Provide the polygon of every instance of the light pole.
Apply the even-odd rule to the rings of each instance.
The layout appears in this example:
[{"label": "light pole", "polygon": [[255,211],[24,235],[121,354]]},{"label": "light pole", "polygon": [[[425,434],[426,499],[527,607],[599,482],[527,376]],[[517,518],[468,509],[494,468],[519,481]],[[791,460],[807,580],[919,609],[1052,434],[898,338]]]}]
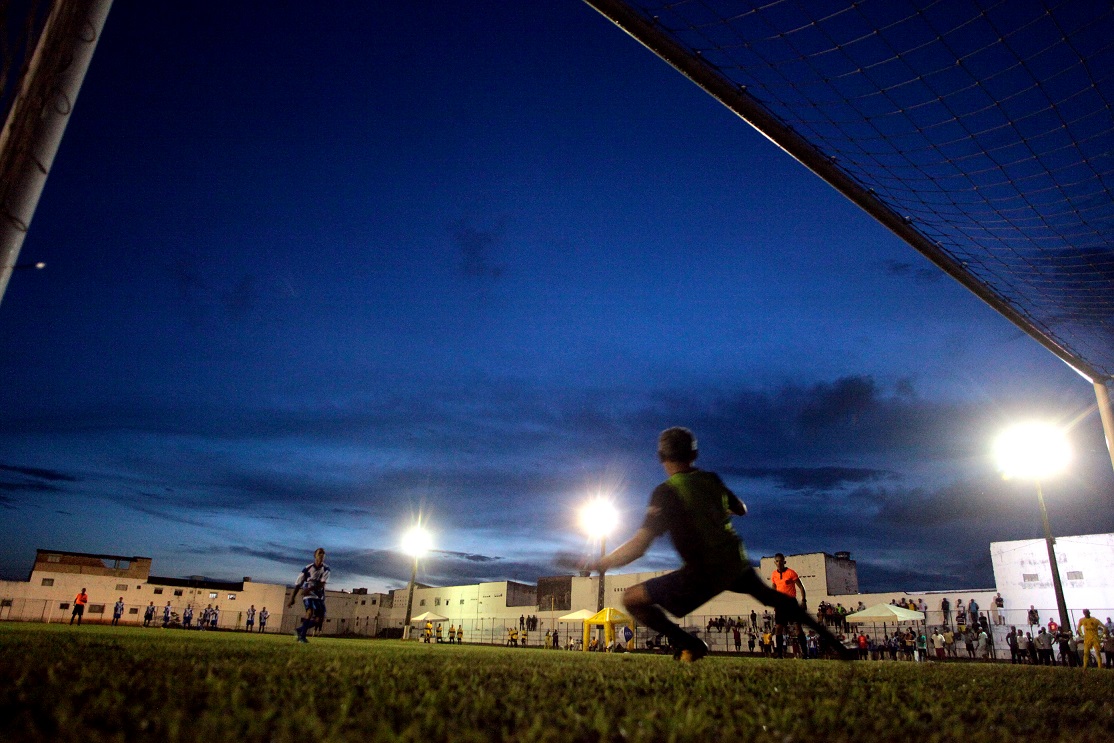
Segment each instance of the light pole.
[{"label": "light pole", "polygon": [[418,564],[419,559],[431,549],[431,536],[420,524],[413,527],[403,536],[402,549],[404,553],[413,557],[412,571],[409,583],[407,604],[404,625],[403,640],[410,639],[413,600]]},{"label": "light pole", "polygon": [[1061,429],[1047,424],[1031,423],[1017,426],[1004,432],[995,443],[994,451],[999,469],[1007,479],[1013,478],[1031,480],[1035,482],[1061,627],[1071,628],[1070,622],[1054,548],[1055,541],[1051,531],[1041,485],[1041,480],[1062,471],[1071,460],[1071,450]]},{"label": "light pole", "polygon": [[[608,499],[602,496],[597,496],[582,508],[580,514],[580,526],[591,538],[600,540],[600,554],[601,560],[606,554],[606,540],[617,524],[618,514],[613,503]],[[601,570],[599,576],[599,585],[597,607],[597,612],[603,610],[605,593],[605,572]]]}]

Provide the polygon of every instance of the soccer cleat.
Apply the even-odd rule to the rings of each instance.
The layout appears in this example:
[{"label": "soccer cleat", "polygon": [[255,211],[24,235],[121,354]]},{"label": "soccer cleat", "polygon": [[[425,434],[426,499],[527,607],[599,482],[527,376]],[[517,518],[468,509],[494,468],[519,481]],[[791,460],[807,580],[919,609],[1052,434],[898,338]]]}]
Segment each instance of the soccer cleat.
[{"label": "soccer cleat", "polygon": [[689,647],[682,650],[674,655],[674,658],[681,663],[694,663],[705,657],[709,653],[709,649],[707,645],[703,640],[695,639],[694,643]]}]

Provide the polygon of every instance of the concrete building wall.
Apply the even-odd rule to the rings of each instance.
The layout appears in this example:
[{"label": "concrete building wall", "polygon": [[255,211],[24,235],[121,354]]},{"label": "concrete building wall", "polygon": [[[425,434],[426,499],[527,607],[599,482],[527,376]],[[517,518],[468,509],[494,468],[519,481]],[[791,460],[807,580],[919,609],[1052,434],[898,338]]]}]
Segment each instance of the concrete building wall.
[{"label": "concrete building wall", "polygon": [[[1059,620],[1049,557],[1045,539],[994,542],[990,546],[996,585],[1003,595],[1008,624],[1028,626],[1027,615],[1030,605],[1036,608],[1044,625],[1051,618]],[[1082,608],[1088,608],[1104,622],[1107,616],[1114,616],[1114,534],[1056,537],[1055,552],[1070,618],[1075,625],[1082,616]]]},{"label": "concrete building wall", "polygon": [[[150,558],[122,558],[132,561],[127,569],[108,568],[102,563],[113,557],[40,550],[28,581],[0,581],[0,620],[57,622],[70,620],[73,600],[81,588],[85,587],[90,599],[82,622],[110,623],[115,602],[121,597],[126,605],[121,624],[142,624],[144,608],[153,602],[157,609],[156,623],[161,625],[163,607],[170,602],[172,611],[180,617],[187,604],[194,605],[196,623],[202,608],[209,604],[220,607],[218,629],[244,628],[246,610],[253,603],[259,610],[265,605],[271,613],[270,628],[277,628],[281,622],[286,588],[278,585],[252,582],[222,583],[220,588],[208,587],[202,583],[192,586],[159,584],[148,576],[151,563]],[[60,556],[58,562],[48,558],[55,555]]]}]

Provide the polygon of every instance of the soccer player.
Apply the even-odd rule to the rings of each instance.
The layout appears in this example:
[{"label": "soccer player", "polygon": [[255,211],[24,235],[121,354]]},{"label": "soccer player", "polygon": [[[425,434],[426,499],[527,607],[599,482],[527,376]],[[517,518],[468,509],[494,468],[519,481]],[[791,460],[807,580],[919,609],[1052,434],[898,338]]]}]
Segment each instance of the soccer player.
[{"label": "soccer player", "polygon": [[1099,620],[1091,616],[1089,609],[1083,609],[1084,617],[1079,620],[1077,629],[1083,636],[1083,669],[1087,668],[1092,648],[1095,653],[1096,667],[1101,667],[1101,658],[1099,634],[1104,628]]},{"label": "soccer player", "polygon": [[330,568],[324,561],[326,552],[322,547],[314,551],[314,561],[302,569],[294,587],[289,604],[292,607],[301,588],[305,613],[305,617],[296,632],[298,642],[303,643],[309,642],[305,634],[312,628],[323,624],[326,610],[325,603],[325,587],[330,574]]},{"label": "soccer player", "polygon": [[826,628],[814,621],[793,599],[771,588],[760,578],[746,558],[744,545],[732,527],[731,515],[746,515],[746,507],[716,474],[693,467],[698,454],[697,442],[690,429],[675,427],[663,431],[658,440],[658,457],[668,478],[653,491],[643,524],[629,540],[589,568],[604,571],[627,565],[642,556],[658,536],[668,532],[683,562],[681,569],[628,588],[623,594],[624,607],[641,623],[668,638],[680,662],[695,662],[710,652],[706,643],[685,631],[666,616],[665,610],[677,617],[685,616],[726,590],[749,595],[781,612],[786,621],[802,622],[816,631],[825,645],[849,660],[853,657]]},{"label": "soccer player", "polygon": [[215,606],[210,613],[210,629],[214,630],[217,629],[218,622],[219,616],[219,605]]},{"label": "soccer player", "polygon": [[256,611],[254,605],[251,605],[246,613],[246,631],[251,632],[253,631],[254,627]]},{"label": "soccer player", "polygon": [[149,602],[149,606],[145,608],[143,626],[148,627],[153,620],[155,615],[156,610],[154,606],[153,601]]},{"label": "soccer player", "polygon": [[191,628],[194,614],[194,610],[191,603],[187,605],[183,612],[183,616],[182,620],[184,628],[188,629]]},{"label": "soccer player", "polygon": [[456,644],[458,645],[462,644],[463,636],[463,623],[457,627],[456,634]]},{"label": "soccer player", "polygon": [[123,603],[122,595],[114,605],[113,613],[112,626],[118,626],[120,618],[121,618],[124,610],[124,601]]},{"label": "soccer player", "polygon": [[71,626],[76,618],[77,625],[81,626],[83,614],[88,601],[88,595],[84,586],[75,597],[73,604],[73,608],[70,622]]},{"label": "soccer player", "polygon": [[269,617],[269,611],[264,606],[259,613],[259,632],[262,633],[265,631],[266,624]]},{"label": "soccer player", "polygon": [[167,628],[170,622],[171,616],[171,603],[169,600],[166,605],[163,609],[162,628]]}]

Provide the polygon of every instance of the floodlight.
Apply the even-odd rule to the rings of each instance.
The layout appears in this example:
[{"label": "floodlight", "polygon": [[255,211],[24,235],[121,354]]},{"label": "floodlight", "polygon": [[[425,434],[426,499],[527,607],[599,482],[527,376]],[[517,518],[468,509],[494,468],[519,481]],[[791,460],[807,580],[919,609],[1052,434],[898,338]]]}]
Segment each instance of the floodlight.
[{"label": "floodlight", "polygon": [[424,556],[432,547],[432,537],[425,529],[420,526],[415,526],[403,535],[401,546],[403,552],[408,555],[417,558]]},{"label": "floodlight", "polygon": [[601,497],[597,497],[583,506],[580,512],[580,527],[592,538],[605,538],[616,528],[618,521],[618,513],[613,503],[608,499]]},{"label": "floodlight", "polygon": [[999,436],[994,445],[994,454],[999,469],[1005,477],[1040,481],[1063,470],[1071,460],[1071,450],[1063,431],[1058,427],[1041,423],[1024,423],[1009,429]]}]

